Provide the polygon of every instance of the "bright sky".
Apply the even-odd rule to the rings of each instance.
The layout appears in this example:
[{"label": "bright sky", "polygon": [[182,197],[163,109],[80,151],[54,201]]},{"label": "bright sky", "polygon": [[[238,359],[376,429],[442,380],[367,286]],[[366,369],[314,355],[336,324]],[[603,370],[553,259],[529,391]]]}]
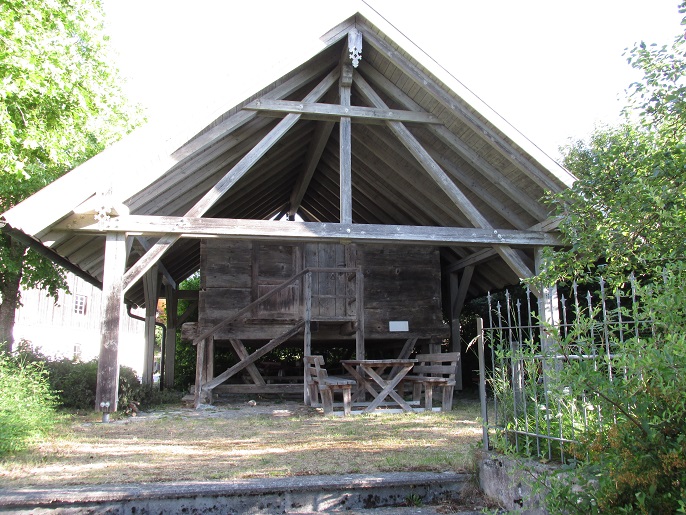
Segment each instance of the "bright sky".
[{"label": "bright sky", "polygon": [[[638,77],[623,57],[624,49],[643,39],[647,43],[669,44],[682,31],[676,0],[484,0],[476,1],[456,0],[366,0],[380,14],[529,139],[552,157],[559,158],[558,148],[571,138],[588,136],[595,124],[617,122],[627,86]],[[355,2],[343,0],[261,0],[241,3],[225,0],[104,0],[107,24],[129,97],[144,106],[151,121],[165,120],[183,104],[209,105],[225,90],[258,75],[264,67],[287,60],[292,49],[318,41],[319,36],[353,13]]]}]

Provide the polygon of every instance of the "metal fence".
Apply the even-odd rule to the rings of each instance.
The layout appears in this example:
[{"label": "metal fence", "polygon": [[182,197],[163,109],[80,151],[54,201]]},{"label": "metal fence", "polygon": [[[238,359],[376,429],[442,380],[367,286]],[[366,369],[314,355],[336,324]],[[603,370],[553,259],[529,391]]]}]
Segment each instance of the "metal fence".
[{"label": "metal fence", "polygon": [[516,297],[508,291],[498,297],[488,296],[488,317],[477,322],[484,448],[505,446],[521,454],[565,463],[570,457],[570,447],[580,437],[613,422],[613,413],[601,408],[598,397],[603,392],[573,391],[559,379],[563,368],[582,361],[598,372],[605,373],[610,381],[623,372],[613,365],[626,340],[652,333],[655,328],[650,320],[640,320],[635,278],[631,276],[626,282],[612,289],[601,279],[593,288],[581,287],[576,284],[567,289],[559,288],[551,319],[560,321],[551,325],[539,319],[537,298],[528,289]]}]

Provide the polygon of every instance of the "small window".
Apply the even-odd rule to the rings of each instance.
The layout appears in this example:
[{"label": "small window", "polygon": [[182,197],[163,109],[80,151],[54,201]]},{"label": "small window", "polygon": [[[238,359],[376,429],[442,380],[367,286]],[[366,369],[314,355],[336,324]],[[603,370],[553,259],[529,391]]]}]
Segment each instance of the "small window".
[{"label": "small window", "polygon": [[74,295],[74,311],[76,314],[85,315],[87,307],[87,297],[84,295]]}]

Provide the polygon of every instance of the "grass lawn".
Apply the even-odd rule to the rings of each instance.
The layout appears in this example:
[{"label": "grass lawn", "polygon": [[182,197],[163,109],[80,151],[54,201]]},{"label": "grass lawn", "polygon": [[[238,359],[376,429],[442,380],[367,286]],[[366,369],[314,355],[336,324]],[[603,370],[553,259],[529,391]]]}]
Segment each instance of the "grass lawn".
[{"label": "grass lawn", "polygon": [[59,486],[87,484],[205,480],[323,474],[367,473],[395,471],[472,471],[473,449],[480,439],[479,402],[470,399],[462,401],[458,397],[450,413],[379,414],[345,417],[325,417],[318,411],[296,402],[259,401],[257,411],[242,403],[217,406],[216,410],[202,412],[180,407],[170,407],[133,418],[123,418],[108,424],[102,424],[96,415],[84,416],[68,415],[51,439],[40,443],[28,451],[6,457],[0,464],[0,487]]}]

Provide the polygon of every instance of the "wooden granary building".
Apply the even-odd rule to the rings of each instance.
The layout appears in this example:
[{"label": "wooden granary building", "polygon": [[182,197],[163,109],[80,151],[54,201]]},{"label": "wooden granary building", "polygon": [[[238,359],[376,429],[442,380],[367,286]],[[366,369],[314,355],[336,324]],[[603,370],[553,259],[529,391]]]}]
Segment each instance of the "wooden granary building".
[{"label": "wooden granary building", "polygon": [[[128,304],[146,305],[149,337],[145,380],[151,380],[156,300],[165,296],[170,310],[165,357],[167,383],[173,381],[174,335],[183,323],[175,314],[179,283],[199,270],[198,324],[184,326],[184,334],[198,346],[198,381],[207,392],[228,379],[249,375],[248,391],[285,391],[294,386],[266,384],[258,366],[265,353],[282,345],[300,345],[306,354],[314,347],[340,345],[354,355],[406,354],[416,347],[448,345],[460,349],[458,316],[465,299],[515,283],[535,273],[540,248],[558,243],[543,195],[569,187],[575,178],[491,112],[382,19],[367,11],[355,13],[321,37],[321,46],[246,95],[227,94],[220,112],[162,133],[143,127],[2,215],[5,230],[102,288],[105,296],[96,409],[106,412],[116,410],[118,329]],[[214,346],[233,349],[240,361],[226,371],[213,369]]]}]

